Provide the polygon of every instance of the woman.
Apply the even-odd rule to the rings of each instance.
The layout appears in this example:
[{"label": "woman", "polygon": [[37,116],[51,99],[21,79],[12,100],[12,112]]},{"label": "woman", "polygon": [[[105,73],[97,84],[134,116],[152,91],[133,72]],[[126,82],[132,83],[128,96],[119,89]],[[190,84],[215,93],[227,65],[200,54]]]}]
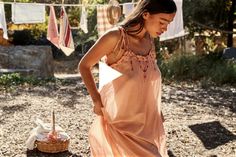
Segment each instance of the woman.
[{"label": "woman", "polygon": [[[168,156],[165,146],[165,138],[161,108],[161,75],[155,60],[155,49],[153,39],[160,36],[166,30],[168,25],[173,19],[177,9],[173,0],[140,0],[132,13],[124,21],[121,26],[108,31],[99,39],[81,60],[79,66],[80,73],[94,104],[94,112],[98,115],[95,120],[89,132],[89,139],[92,156],[103,157],[109,156],[120,157],[162,157]],[[106,65],[119,73],[120,75],[102,86],[100,90],[97,89],[90,69],[104,56]],[[106,76],[101,77],[110,77],[108,73]]]}]

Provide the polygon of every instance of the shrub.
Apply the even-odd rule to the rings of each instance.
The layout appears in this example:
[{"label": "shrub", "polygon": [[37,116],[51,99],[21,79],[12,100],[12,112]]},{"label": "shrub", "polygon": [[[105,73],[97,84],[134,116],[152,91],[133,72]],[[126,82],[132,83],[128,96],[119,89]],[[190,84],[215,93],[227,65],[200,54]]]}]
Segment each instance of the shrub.
[{"label": "shrub", "polygon": [[3,86],[12,85],[17,85],[23,82],[23,78],[19,76],[21,75],[17,73],[12,73],[14,74],[5,74],[0,76],[0,85],[5,85]]},{"label": "shrub", "polygon": [[46,24],[37,24],[35,25],[31,25],[27,26],[24,30],[15,30],[12,35],[13,40],[13,44],[16,45],[48,45],[49,43],[49,42],[46,38],[47,27]]},{"label": "shrub", "polygon": [[10,74],[4,74],[0,76],[0,86],[8,87],[20,85],[26,84],[31,85],[46,85],[48,83],[52,83],[50,82],[55,83],[57,80],[54,78],[45,78],[45,79],[33,77],[31,76],[22,76],[18,73],[12,73]]},{"label": "shrub", "polygon": [[180,55],[174,55],[168,60],[162,60],[162,62],[159,62],[159,66],[163,76],[164,80],[175,81],[199,81],[203,83],[207,83],[203,81],[205,81],[219,85],[228,84],[232,84],[236,85],[236,64],[235,60],[223,60],[219,55],[215,54],[197,56],[197,55],[182,54]]}]

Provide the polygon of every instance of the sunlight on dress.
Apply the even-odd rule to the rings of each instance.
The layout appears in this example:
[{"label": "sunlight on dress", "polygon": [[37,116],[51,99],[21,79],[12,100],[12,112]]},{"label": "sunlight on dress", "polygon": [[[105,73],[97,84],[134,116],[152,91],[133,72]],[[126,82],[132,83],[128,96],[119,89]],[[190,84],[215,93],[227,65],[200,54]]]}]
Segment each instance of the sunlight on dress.
[{"label": "sunlight on dress", "polygon": [[122,56],[117,62],[110,65],[104,63],[100,63],[100,89],[99,89],[104,107],[102,110],[104,116],[97,116],[92,125],[89,132],[89,140],[91,152],[91,155],[95,157],[168,157],[165,142],[165,136],[162,118],[161,117],[161,74],[156,62],[156,58],[154,45],[152,42],[152,50],[145,56],[137,55],[127,47],[127,35],[123,28],[120,28],[125,51]]}]

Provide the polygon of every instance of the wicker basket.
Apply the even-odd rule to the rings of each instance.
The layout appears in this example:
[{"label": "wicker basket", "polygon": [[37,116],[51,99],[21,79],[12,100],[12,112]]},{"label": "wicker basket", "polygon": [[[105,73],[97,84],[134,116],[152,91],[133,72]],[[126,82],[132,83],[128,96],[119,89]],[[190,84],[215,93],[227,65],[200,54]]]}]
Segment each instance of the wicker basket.
[{"label": "wicker basket", "polygon": [[[69,138],[65,139],[60,139],[60,138],[56,140],[51,140],[47,139],[42,141],[40,140],[36,140],[35,144],[37,149],[42,152],[49,153],[56,153],[63,152],[68,150],[70,140]],[[52,132],[55,133],[56,133],[55,128],[55,119],[54,110],[52,113]]]},{"label": "wicker basket", "polygon": [[68,140],[60,141],[61,140],[57,141],[36,141],[36,145],[38,150],[42,152],[49,153],[56,153],[63,152],[68,150],[69,142],[69,138]]}]

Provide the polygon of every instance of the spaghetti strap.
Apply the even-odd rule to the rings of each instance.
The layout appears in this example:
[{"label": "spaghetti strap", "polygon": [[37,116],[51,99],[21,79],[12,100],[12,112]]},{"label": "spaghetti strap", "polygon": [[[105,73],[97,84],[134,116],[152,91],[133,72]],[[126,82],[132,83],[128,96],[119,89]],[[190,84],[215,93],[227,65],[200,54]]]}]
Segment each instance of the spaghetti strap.
[{"label": "spaghetti strap", "polygon": [[121,49],[125,44],[125,33],[122,27],[120,26],[118,26],[118,28],[121,34],[120,38],[116,44],[114,48],[114,51],[116,51],[120,45]]},{"label": "spaghetti strap", "polygon": [[128,45],[129,43],[126,30],[121,26],[119,26],[119,28],[122,34],[122,38],[123,40],[122,45],[124,46],[125,50],[128,50],[129,49]]},{"label": "spaghetti strap", "polygon": [[125,30],[120,26],[118,26],[118,30],[120,31],[120,38],[116,44],[114,48],[110,53],[103,57],[104,58],[106,59],[102,59],[109,65],[113,64],[115,63],[123,57],[124,53],[128,51],[127,44],[126,44],[127,42]]},{"label": "spaghetti strap", "polygon": [[130,42],[129,43],[128,35],[127,31],[123,28],[124,34],[124,38],[125,42],[126,50],[129,50],[129,46]]}]

